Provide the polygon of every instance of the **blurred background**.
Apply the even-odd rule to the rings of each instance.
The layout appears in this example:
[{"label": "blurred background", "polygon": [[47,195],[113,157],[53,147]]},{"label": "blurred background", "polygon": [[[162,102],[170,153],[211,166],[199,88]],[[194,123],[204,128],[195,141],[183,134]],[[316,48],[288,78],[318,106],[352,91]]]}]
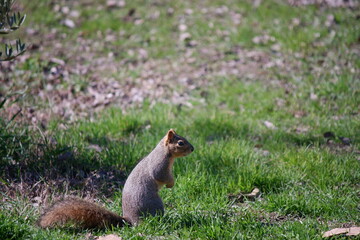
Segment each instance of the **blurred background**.
[{"label": "blurred background", "polygon": [[[125,239],[319,239],[330,228],[359,226],[360,136],[360,3],[354,0],[211,0],[185,1],[157,0],[42,0],[34,1],[16,0],[11,8],[11,15],[0,23],[0,58],[4,60],[9,52],[9,43],[13,46],[13,57],[25,46],[26,52],[9,61],[0,61],[0,236],[5,239],[93,239],[102,232],[47,231],[39,230],[34,223],[46,205],[66,195],[89,197],[116,212],[121,213],[121,190],[128,175],[138,161],[149,153],[171,127],[195,146],[195,152],[175,163],[176,184],[174,189],[161,191],[167,210],[164,218],[146,220],[140,227],[115,230]],[[16,29],[25,13],[27,19]],[[251,195],[255,188],[257,195]],[[14,22],[11,27],[6,22]]]},{"label": "blurred background", "polygon": [[38,2],[28,1],[16,1],[11,10],[27,15],[25,22],[18,30],[1,38],[3,43],[20,38],[27,47],[25,54],[10,62],[1,62],[0,85],[0,96],[17,93],[13,98],[21,96],[24,100],[14,104],[1,114],[12,116],[22,107],[22,120],[46,127],[51,117],[73,121],[79,118],[90,117],[93,112],[112,105],[123,109],[141,104],[145,101],[181,104],[190,106],[192,101],[205,101],[209,89],[225,78],[254,81],[265,81],[291,92],[306,74],[314,77],[313,87],[306,92],[311,98],[318,98],[314,92],[318,79],[325,75],[340,74],[345,68],[352,74],[358,74],[358,60],[353,59],[359,56],[359,5],[357,1],[326,0],[222,1],[149,1],[101,0],[59,1],[43,0]]}]

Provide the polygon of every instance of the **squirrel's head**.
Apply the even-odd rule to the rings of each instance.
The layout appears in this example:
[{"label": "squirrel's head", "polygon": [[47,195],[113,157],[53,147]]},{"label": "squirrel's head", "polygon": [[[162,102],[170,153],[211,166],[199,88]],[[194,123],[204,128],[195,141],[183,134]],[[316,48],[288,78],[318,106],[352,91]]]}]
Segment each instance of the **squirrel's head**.
[{"label": "squirrel's head", "polygon": [[194,151],[194,148],[185,138],[178,135],[176,133],[173,129],[170,129],[167,133],[164,139],[164,143],[165,145],[168,149],[172,156],[176,157],[180,157],[185,156],[189,154]]}]

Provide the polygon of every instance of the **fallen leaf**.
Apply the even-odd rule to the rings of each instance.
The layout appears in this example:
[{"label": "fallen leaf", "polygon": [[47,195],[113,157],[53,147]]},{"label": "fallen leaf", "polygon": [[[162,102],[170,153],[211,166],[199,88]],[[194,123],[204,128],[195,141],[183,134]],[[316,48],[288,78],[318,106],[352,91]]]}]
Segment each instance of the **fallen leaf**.
[{"label": "fallen leaf", "polygon": [[244,194],[245,197],[249,198],[253,198],[253,199],[257,198],[260,194],[260,190],[258,188],[254,188],[252,192],[248,194]]},{"label": "fallen leaf", "polygon": [[339,137],[339,138],[342,142],[344,145],[350,145],[351,143],[351,139],[346,137]]},{"label": "fallen leaf", "polygon": [[302,134],[300,133],[305,133],[309,131],[310,127],[306,126],[299,126],[297,127],[296,127],[295,131],[297,132],[295,133]]},{"label": "fallen leaf", "polygon": [[121,8],[125,6],[126,4],[126,2],[122,0],[118,1],[120,0],[107,0],[106,4],[107,8]]},{"label": "fallen leaf", "polygon": [[121,238],[114,234],[109,234],[111,235],[101,236],[96,239],[98,240],[121,240]]},{"label": "fallen leaf", "polygon": [[349,232],[349,229],[347,228],[337,228],[333,229],[324,233],[322,237],[331,237],[331,236],[343,234]]},{"label": "fallen leaf", "polygon": [[260,190],[258,188],[254,188],[251,193],[241,193],[241,192],[238,194],[230,194],[228,195],[230,199],[234,199],[236,201],[234,202],[238,202],[242,203],[246,200],[251,201],[255,201],[260,195]]},{"label": "fallen leaf", "polygon": [[360,227],[350,227],[349,232],[345,235],[350,236],[355,236],[360,235]]},{"label": "fallen leaf", "polygon": [[65,6],[61,8],[61,12],[64,14],[69,14],[70,10],[71,9],[67,6]]},{"label": "fallen leaf", "polygon": [[61,59],[53,57],[54,58],[50,58],[50,62],[53,63],[55,63],[61,66],[64,66],[65,65],[65,61]]},{"label": "fallen leaf", "polygon": [[178,28],[180,30],[178,31],[185,32],[187,30],[187,26],[184,24],[180,24]]},{"label": "fallen leaf", "polygon": [[190,15],[192,15],[194,11],[192,9],[188,8],[189,9],[185,9],[185,14]]},{"label": "fallen leaf", "polygon": [[86,148],[94,150],[97,152],[102,152],[102,149],[99,145],[95,144],[91,144]]},{"label": "fallen leaf", "polygon": [[274,44],[270,47],[272,51],[279,52],[281,49],[281,45],[277,43],[275,44]]},{"label": "fallen leaf", "polygon": [[80,12],[75,10],[72,10],[69,14],[70,17],[75,18],[79,18],[80,16]]},{"label": "fallen leaf", "polygon": [[268,121],[264,121],[264,124],[267,128],[272,129],[276,129],[276,127],[272,122]]},{"label": "fallen leaf", "polygon": [[168,16],[172,16],[174,13],[174,9],[172,8],[168,8],[167,10],[167,14]]},{"label": "fallen leaf", "polygon": [[179,39],[180,37],[180,41],[190,40],[191,38],[191,34],[187,32],[183,32],[185,33],[181,33]]},{"label": "fallen leaf", "polygon": [[73,20],[69,19],[65,19],[63,23],[66,27],[71,28],[75,28],[75,24]]},{"label": "fallen leaf", "polygon": [[331,237],[337,235],[345,234],[347,236],[356,236],[360,234],[360,227],[352,227],[348,228],[336,228],[331,230],[324,233],[322,237],[326,238],[327,237]]},{"label": "fallen leaf", "polygon": [[266,157],[267,156],[271,155],[270,154],[270,151],[262,149],[261,150],[262,145],[260,143],[259,145],[255,145],[255,151],[261,154]]},{"label": "fallen leaf", "polygon": [[325,26],[329,27],[335,23],[335,19],[334,15],[330,14],[331,15],[328,15],[325,22]]},{"label": "fallen leaf", "polygon": [[310,99],[314,101],[318,99],[318,96],[316,94],[312,93],[310,95]]},{"label": "fallen leaf", "polygon": [[262,0],[254,0],[253,2],[253,6],[256,8],[260,6],[262,2]]}]

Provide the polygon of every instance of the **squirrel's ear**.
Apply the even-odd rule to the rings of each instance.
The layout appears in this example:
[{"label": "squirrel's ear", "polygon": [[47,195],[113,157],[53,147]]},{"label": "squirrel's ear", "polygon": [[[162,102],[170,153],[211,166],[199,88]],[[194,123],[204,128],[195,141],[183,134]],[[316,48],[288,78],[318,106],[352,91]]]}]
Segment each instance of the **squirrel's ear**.
[{"label": "squirrel's ear", "polygon": [[174,137],[176,134],[176,132],[172,129],[170,129],[167,133],[165,140],[165,145],[168,145],[169,141],[170,143],[171,141]]}]

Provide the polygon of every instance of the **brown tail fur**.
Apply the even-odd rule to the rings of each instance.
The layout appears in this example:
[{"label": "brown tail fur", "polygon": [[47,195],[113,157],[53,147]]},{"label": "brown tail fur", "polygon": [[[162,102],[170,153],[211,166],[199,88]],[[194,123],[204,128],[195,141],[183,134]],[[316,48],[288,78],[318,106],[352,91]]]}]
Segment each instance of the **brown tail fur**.
[{"label": "brown tail fur", "polygon": [[111,226],[117,226],[119,227],[129,223],[126,219],[95,204],[81,199],[75,198],[70,198],[63,200],[56,203],[51,207],[45,211],[38,221],[38,225],[43,228],[48,228],[58,226],[62,226],[66,224],[74,224],[77,226],[84,228],[103,228]]}]

